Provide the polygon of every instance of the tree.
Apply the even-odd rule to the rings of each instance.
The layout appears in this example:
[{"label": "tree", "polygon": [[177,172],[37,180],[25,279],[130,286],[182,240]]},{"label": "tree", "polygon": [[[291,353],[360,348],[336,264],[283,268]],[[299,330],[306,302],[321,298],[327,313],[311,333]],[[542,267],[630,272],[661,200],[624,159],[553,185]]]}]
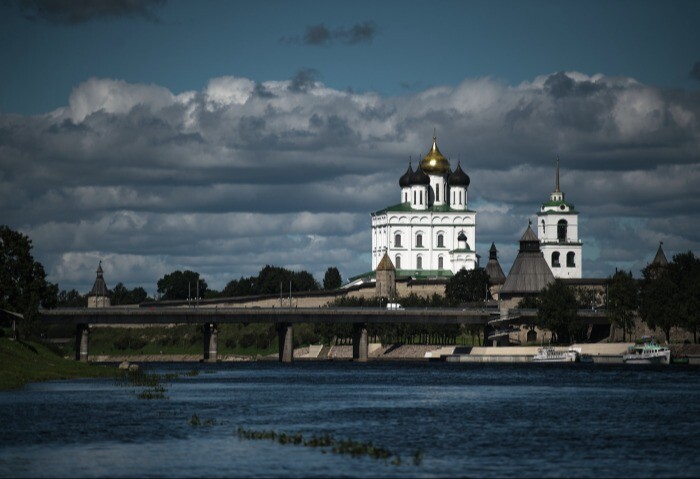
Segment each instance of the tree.
[{"label": "tree", "polygon": [[240,280],[232,280],[227,284],[221,294],[225,297],[246,296],[254,294],[255,278],[251,277],[246,278],[241,276]]},{"label": "tree", "polygon": [[696,257],[690,250],[688,252],[675,255],[672,262],[669,265],[669,272],[671,279],[675,286],[676,298],[674,302],[676,307],[676,312],[679,325],[688,331],[693,331],[694,344],[698,341],[697,335],[700,324],[700,258]]},{"label": "tree", "polygon": [[517,308],[520,309],[539,309],[539,299],[535,296],[531,295],[527,295],[522,298],[518,303]]},{"label": "tree", "polygon": [[446,301],[450,304],[455,305],[466,302],[471,302],[482,301],[490,297],[488,289],[489,281],[488,273],[482,268],[477,268],[468,271],[463,268],[447,281],[445,292]]},{"label": "tree", "polygon": [[143,287],[138,287],[131,289],[126,288],[124,284],[120,282],[114,288],[111,292],[111,304],[114,305],[138,304],[146,300],[148,296],[146,291]]},{"label": "tree", "polygon": [[332,290],[340,288],[342,281],[339,271],[336,267],[329,267],[326,271],[324,276],[323,283],[323,289],[328,290]]},{"label": "tree", "polygon": [[258,276],[242,277],[238,280],[233,280],[228,283],[221,294],[224,296],[242,296],[264,294],[280,294],[280,287],[284,293],[288,292],[291,284],[292,291],[314,291],[319,289],[319,285],[310,273],[306,271],[295,272],[279,267],[267,265],[259,272]]},{"label": "tree", "polygon": [[561,280],[559,277],[542,289],[539,296],[539,307],[537,317],[537,326],[552,332],[553,340],[567,342],[571,340],[576,340],[581,333],[581,325],[577,323],[577,315],[578,305],[576,296],[574,291]]},{"label": "tree", "polygon": [[616,326],[622,329],[623,333],[623,341],[626,341],[626,334],[631,333],[634,325],[634,320],[638,305],[638,285],[631,272],[617,271],[608,280],[609,283],[607,297],[607,315],[609,320]]},{"label": "tree", "polygon": [[319,290],[319,284],[314,278],[312,274],[306,271],[301,271],[299,272],[294,272],[293,274],[292,281],[294,286],[293,290],[298,291],[315,291]]},{"label": "tree", "polygon": [[62,290],[58,295],[57,300],[57,307],[87,307],[87,295],[81,295],[76,289],[72,289],[69,291]]},{"label": "tree", "polygon": [[666,341],[670,343],[670,331],[672,327],[680,325],[677,313],[677,289],[671,277],[669,266],[652,263],[642,270],[643,277],[640,289],[640,295],[639,314],[643,321],[652,329],[661,328],[666,337]]},{"label": "tree", "polygon": [[58,290],[57,286],[46,281],[46,276],[43,266],[38,262],[34,260],[31,254],[32,242],[26,235],[12,230],[3,224],[0,228],[0,308],[23,314],[24,318],[19,324],[20,333],[27,338],[34,332],[39,307],[53,307],[56,303]]},{"label": "tree", "polygon": [[[206,281],[200,277],[199,273],[190,270],[180,271],[178,270],[166,275],[157,281],[158,292],[162,294],[161,300],[182,300],[190,298],[195,298],[199,292],[199,297],[204,297],[208,289]],[[199,284],[199,291],[197,291],[197,284]]]}]

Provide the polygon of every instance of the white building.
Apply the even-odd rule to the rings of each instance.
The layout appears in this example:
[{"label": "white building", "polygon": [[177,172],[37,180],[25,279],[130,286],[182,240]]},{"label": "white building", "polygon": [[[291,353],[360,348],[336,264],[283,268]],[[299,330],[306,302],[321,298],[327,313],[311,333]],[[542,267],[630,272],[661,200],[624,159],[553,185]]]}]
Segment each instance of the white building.
[{"label": "white building", "polygon": [[405,174],[399,179],[400,193],[400,203],[375,212],[371,214],[372,242],[372,271],[376,268],[386,252],[397,270],[396,276],[431,277],[450,277],[462,268],[469,270],[478,267],[478,256],[476,252],[475,224],[476,212],[468,209],[468,187],[471,179],[459,166],[452,172],[448,160],[439,152],[434,135],[432,147],[414,172],[410,164]]},{"label": "white building", "polygon": [[564,194],[559,188],[559,159],[557,158],[555,191],[550,195],[550,201],[542,204],[538,217],[538,237],[540,241],[542,253],[555,278],[582,278],[582,243],[579,238],[578,225],[578,212],[574,210],[574,205],[565,201]]}]

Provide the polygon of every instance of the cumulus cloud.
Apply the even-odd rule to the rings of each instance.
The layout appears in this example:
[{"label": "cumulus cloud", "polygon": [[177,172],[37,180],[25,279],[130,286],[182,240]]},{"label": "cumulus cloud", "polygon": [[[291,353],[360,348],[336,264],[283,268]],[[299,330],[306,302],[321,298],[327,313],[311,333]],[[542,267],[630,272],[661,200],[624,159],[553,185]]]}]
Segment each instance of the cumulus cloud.
[{"label": "cumulus cloud", "polygon": [[156,10],[166,3],[165,0],[19,0],[18,4],[23,15],[28,19],[34,21],[41,20],[49,23],[75,25],[95,20],[103,20],[128,17],[129,18],[139,18],[151,21],[158,21]]},{"label": "cumulus cloud", "polygon": [[65,288],[90,289],[97,261],[101,258],[109,281],[152,287],[164,273],[184,267],[200,271],[214,288],[222,288],[229,280],[256,273],[265,263],[308,269],[320,279],[328,266],[338,266],[345,278],[369,270],[369,213],[399,202],[398,179],[412,156],[415,164],[430,148],[435,127],[440,148],[455,168],[458,158],[471,179],[470,206],[477,211],[477,251],[483,256],[494,241],[506,273],[517,252],[519,237],[553,189],[555,157],[561,157],[561,186],[580,214],[585,276],[608,276],[617,266],[639,273],[662,239],[669,255],[689,249],[698,251],[700,199],[695,191],[700,178],[700,91],[655,88],[627,78],[558,71],[514,87],[491,78],[467,79],[455,86],[438,86],[397,97],[337,90],[323,84],[315,70],[300,70],[292,79],[257,82],[241,77],[212,78],[201,91],[173,92],[161,86],[129,83],[118,79],[92,78],[74,88],[64,107],[38,116],[0,114],[0,215],[7,224],[30,235],[51,279]]},{"label": "cumulus cloud", "polygon": [[320,24],[308,26],[302,36],[283,37],[280,41],[284,43],[295,44],[301,43],[306,45],[323,46],[339,43],[347,45],[355,45],[363,43],[371,43],[377,33],[377,28],[375,23],[371,21],[364,22],[355,24],[350,27],[338,27],[333,29],[329,28],[324,24]]}]

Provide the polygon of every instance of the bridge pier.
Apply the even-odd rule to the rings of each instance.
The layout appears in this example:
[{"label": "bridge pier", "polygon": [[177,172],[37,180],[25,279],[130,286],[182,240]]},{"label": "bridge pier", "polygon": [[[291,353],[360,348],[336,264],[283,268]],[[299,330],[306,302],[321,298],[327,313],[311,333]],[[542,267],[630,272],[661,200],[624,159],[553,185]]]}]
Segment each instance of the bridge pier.
[{"label": "bridge pier", "polygon": [[76,333],[75,346],[76,350],[75,359],[81,362],[88,362],[88,354],[89,332],[89,324],[78,324],[76,328]]},{"label": "bridge pier", "polygon": [[218,324],[214,323],[205,323],[204,328],[204,345],[203,358],[205,362],[217,362],[218,358]]},{"label": "bridge pier", "polygon": [[279,350],[279,361],[283,363],[293,363],[293,327],[292,323],[281,323],[277,326]]},{"label": "bridge pier", "polygon": [[353,323],[353,361],[362,362],[367,362],[368,358],[368,336],[367,325],[364,323]]}]

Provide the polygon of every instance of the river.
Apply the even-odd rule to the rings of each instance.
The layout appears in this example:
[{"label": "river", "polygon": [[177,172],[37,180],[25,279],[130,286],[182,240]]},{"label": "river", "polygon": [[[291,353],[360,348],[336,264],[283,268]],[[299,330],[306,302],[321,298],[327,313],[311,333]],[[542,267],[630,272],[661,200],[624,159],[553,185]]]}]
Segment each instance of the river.
[{"label": "river", "polygon": [[[291,365],[272,362],[201,364],[152,364],[145,368],[159,374],[180,373],[179,377],[165,381],[167,399],[144,400],[136,397],[144,388],[120,386],[110,379],[88,379],[32,383],[19,390],[0,393],[0,476],[5,477],[541,477],[700,477],[700,368],[692,366],[557,365],[459,364],[423,362],[297,362]],[[249,430],[300,433],[306,438],[328,434],[335,438],[373,444],[391,450],[393,460],[333,453],[330,449],[243,438],[236,433],[239,427]],[[201,425],[191,424],[195,414]],[[199,374],[185,375],[195,367]]]}]

